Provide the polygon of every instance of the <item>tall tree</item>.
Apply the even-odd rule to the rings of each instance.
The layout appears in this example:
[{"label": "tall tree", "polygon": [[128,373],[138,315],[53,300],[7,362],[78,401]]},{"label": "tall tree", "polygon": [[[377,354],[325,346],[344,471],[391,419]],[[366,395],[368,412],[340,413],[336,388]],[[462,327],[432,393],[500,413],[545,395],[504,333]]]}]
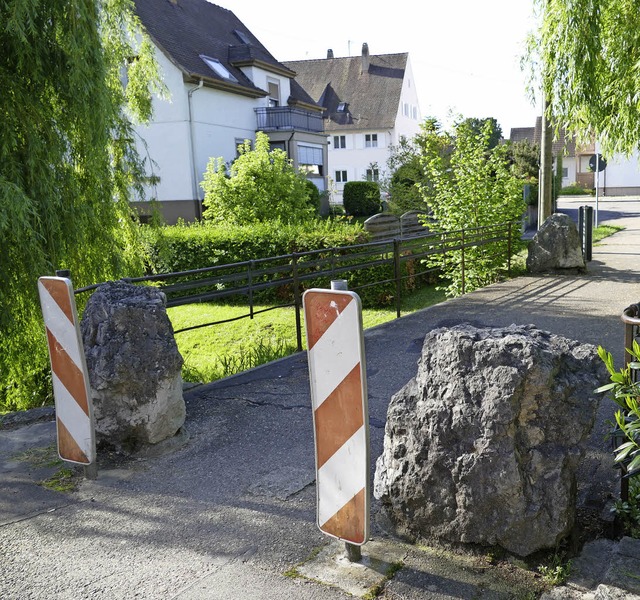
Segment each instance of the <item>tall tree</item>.
[{"label": "tall tree", "polygon": [[146,120],[151,114],[151,88],[159,85],[151,44],[141,31],[129,0],[6,0],[0,4],[0,122],[0,354],[0,411],[37,404],[46,371],[46,353],[36,286],[38,277],[62,268],[71,269],[76,284],[84,284],[137,272],[141,267],[135,226],[127,201],[133,189],[142,192],[143,168],[135,149],[132,120]]},{"label": "tall tree", "polygon": [[553,122],[579,135],[579,141],[590,141],[593,137],[597,138],[606,154],[617,152],[630,153],[640,146],[640,3],[636,0],[536,0],[542,15],[542,21],[539,33],[530,40],[528,60],[542,80],[542,91],[553,107]]},{"label": "tall tree", "polygon": [[[427,183],[421,187],[430,216],[430,227],[433,231],[442,232],[484,227],[519,220],[523,214],[522,181],[514,173],[508,145],[499,145],[491,148],[492,127],[490,122],[486,122],[478,133],[472,122],[460,121],[453,132],[444,132],[435,120],[426,123],[421,133],[422,161]],[[455,296],[462,292],[462,279],[464,270],[466,292],[496,280],[499,269],[503,266],[507,248],[506,240],[479,247],[465,249],[465,264],[463,265],[460,250],[453,250],[441,259],[441,275],[450,282],[446,288],[447,294]]]},{"label": "tall tree", "polygon": [[485,135],[485,130],[488,130],[488,138],[487,145],[488,149],[493,149],[499,144],[502,137],[502,128],[494,117],[490,118],[465,118],[459,121],[458,126],[463,126],[467,128],[476,135]]}]

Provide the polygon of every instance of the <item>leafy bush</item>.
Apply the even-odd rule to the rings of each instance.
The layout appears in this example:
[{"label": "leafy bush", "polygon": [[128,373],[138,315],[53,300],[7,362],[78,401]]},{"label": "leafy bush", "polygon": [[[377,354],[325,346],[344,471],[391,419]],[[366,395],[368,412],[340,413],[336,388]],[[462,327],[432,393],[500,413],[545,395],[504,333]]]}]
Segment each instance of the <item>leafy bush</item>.
[{"label": "leafy bush", "polygon": [[321,198],[319,189],[317,187],[313,182],[307,179],[305,183],[308,194],[308,202],[309,206],[313,209],[315,215],[318,215],[320,212],[320,198]]},{"label": "leafy bush", "polygon": [[309,204],[309,192],[305,176],[294,169],[286,153],[280,149],[270,150],[268,135],[258,131],[256,135],[255,149],[251,148],[249,139],[238,147],[240,155],[234,162],[228,172],[223,158],[210,159],[202,184],[205,193],[204,204],[206,208],[204,214],[205,218],[217,222],[229,222],[241,225],[273,220],[290,223],[304,221],[312,216],[313,211]]},{"label": "leafy bush", "polygon": [[352,181],[345,184],[343,194],[343,202],[346,213],[352,216],[370,216],[380,211],[380,190],[378,184],[372,181]]},{"label": "leafy bush", "polygon": [[[423,151],[422,162],[429,185],[421,187],[425,202],[430,212],[430,228],[434,233],[486,227],[520,220],[525,209],[522,190],[522,181],[513,171],[508,145],[492,146],[493,124],[488,120],[478,132],[473,121],[466,120],[458,124],[453,132],[444,132],[436,120],[428,120],[422,125],[421,140]],[[454,249],[443,256],[437,256],[428,262],[440,266],[444,277],[449,283],[446,289],[447,295],[454,296],[494,282],[499,278],[505,263],[508,249],[513,253],[518,251],[518,243],[509,244],[505,238],[490,243],[468,248]]]},{"label": "leafy bush", "polygon": [[360,224],[352,224],[344,220],[318,220],[293,225],[276,222],[268,222],[245,225],[202,223],[180,224],[157,229],[143,228],[148,260],[148,272],[152,274],[182,271],[307,251],[361,243],[367,240],[367,235]]},{"label": "leafy bush", "polygon": [[592,195],[592,192],[582,187],[576,183],[573,183],[568,186],[561,188],[557,195]]}]

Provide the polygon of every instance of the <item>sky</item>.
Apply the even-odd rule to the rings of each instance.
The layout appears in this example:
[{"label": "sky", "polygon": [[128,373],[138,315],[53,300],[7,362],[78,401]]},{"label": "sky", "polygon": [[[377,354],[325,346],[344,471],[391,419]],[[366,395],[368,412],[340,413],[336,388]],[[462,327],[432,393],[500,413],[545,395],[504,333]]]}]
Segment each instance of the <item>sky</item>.
[{"label": "sky", "polygon": [[219,5],[232,11],[279,61],[325,58],[330,47],[336,57],[360,55],[363,42],[368,43],[370,55],[408,52],[418,92],[422,117],[433,116],[448,127],[457,115],[464,117],[496,118],[508,139],[511,127],[533,127],[540,108],[531,104],[526,92],[526,77],[520,67],[520,59],[524,52],[526,36],[535,29],[533,0],[441,0],[366,2],[355,0],[327,0],[311,3],[288,0],[213,0]]}]

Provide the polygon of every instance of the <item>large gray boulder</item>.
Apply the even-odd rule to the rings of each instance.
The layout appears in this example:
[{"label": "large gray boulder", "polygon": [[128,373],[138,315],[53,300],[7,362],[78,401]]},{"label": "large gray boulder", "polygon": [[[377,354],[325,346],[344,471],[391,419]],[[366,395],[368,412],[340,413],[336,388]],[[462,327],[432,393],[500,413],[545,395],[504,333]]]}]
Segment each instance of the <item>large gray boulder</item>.
[{"label": "large gray boulder", "polygon": [[565,270],[576,271],[585,271],[586,265],[582,251],[582,245],[576,225],[569,216],[559,213],[554,213],[545,220],[529,245],[526,265],[530,273],[559,272]]},{"label": "large gray boulder", "polygon": [[110,282],[99,287],[89,299],[82,318],[81,328],[89,375],[94,410],[97,442],[101,445],[124,451],[135,451],[145,445],[158,443],[176,434],[184,422],[186,413],[182,390],[181,368],[183,361],[176,344],[171,324],[166,313],[164,294],[155,288],[131,285],[123,282]]},{"label": "large gray boulder", "polygon": [[478,328],[468,325],[433,330],[426,336],[416,377],[393,397],[388,410],[383,453],[377,460],[374,491],[400,532],[415,537],[485,545],[498,545],[522,557],[541,549],[554,547],[568,534],[574,524],[576,497],[576,468],[583,453],[583,444],[594,423],[598,400],[592,391],[608,379],[594,347],[541,331],[531,325],[502,328]]}]

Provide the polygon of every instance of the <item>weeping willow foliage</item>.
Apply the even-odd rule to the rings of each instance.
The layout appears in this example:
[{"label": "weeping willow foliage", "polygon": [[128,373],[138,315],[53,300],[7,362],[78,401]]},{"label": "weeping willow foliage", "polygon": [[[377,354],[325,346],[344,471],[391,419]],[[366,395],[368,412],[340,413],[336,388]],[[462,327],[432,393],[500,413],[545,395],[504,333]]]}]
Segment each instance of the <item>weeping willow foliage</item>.
[{"label": "weeping willow foliage", "polygon": [[578,135],[580,141],[591,141],[595,136],[607,156],[619,151],[628,155],[640,146],[640,0],[535,0],[542,17],[539,31],[530,38],[527,59],[531,67],[532,81],[541,81],[543,92],[549,100],[555,122]]},{"label": "weeping willow foliage", "polygon": [[143,195],[144,167],[135,150],[133,122],[147,120],[151,114],[151,92],[160,86],[151,44],[141,32],[129,0],[4,0],[0,5],[0,206],[0,412],[41,404],[48,371],[44,332],[37,293],[37,277],[54,273],[56,269],[70,269],[76,287],[141,271],[136,225],[127,201],[132,193]]}]

